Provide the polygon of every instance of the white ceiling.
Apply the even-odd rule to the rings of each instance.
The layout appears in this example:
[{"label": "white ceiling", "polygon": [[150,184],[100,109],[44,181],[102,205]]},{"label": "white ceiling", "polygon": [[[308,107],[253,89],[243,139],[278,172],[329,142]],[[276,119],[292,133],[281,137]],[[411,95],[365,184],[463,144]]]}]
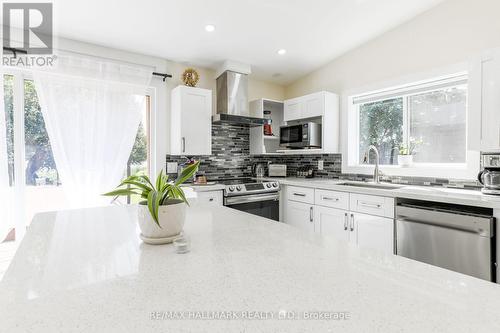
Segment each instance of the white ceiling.
[{"label": "white ceiling", "polygon": [[[408,20],[443,1],[441,0],[175,0],[56,0],[54,5],[56,34],[73,39],[178,61],[215,69],[226,59],[251,64],[255,77],[282,84],[287,84],[357,46]],[[207,33],[204,29],[205,24],[215,24],[215,32]],[[283,56],[276,54],[281,47],[288,52]]]}]

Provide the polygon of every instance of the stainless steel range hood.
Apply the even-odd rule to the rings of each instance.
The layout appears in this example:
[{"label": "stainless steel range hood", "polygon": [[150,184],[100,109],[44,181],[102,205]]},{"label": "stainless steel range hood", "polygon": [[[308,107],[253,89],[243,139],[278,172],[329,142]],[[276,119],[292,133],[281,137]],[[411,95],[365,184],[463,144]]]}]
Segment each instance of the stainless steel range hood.
[{"label": "stainless steel range hood", "polygon": [[248,99],[248,75],[228,70],[226,70],[216,79],[217,109],[217,114],[213,118],[213,124],[230,124],[254,127],[257,126],[261,126],[267,123],[267,119],[251,117],[250,115]]}]

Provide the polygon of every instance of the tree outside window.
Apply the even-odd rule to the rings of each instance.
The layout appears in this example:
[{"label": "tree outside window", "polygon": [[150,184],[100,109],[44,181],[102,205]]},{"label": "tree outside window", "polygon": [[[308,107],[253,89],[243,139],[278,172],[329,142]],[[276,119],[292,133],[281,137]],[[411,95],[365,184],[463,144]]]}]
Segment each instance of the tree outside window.
[{"label": "tree outside window", "polygon": [[[380,156],[380,164],[392,165],[397,164],[398,148],[403,142],[403,98],[396,98],[386,100],[368,103],[359,105],[359,162],[362,163],[365,155],[370,145],[374,145],[378,149]],[[375,157],[373,150],[370,154],[369,162],[374,165]]]}]

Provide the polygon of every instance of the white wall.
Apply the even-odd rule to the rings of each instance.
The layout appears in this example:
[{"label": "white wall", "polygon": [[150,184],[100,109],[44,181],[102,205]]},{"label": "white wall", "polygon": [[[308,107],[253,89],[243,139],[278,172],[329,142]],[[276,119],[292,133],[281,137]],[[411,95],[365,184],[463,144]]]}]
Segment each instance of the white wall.
[{"label": "white wall", "polygon": [[466,61],[484,49],[500,46],[500,0],[448,0],[408,22],[357,48],[336,59],[315,71],[287,86],[285,92],[286,98],[290,98],[320,90],[326,90],[339,93],[379,82],[385,82],[397,78],[423,72],[427,72],[436,68]]},{"label": "white wall", "polygon": [[[165,158],[169,148],[168,122],[170,107],[170,93],[172,89],[181,84],[181,75],[185,68],[191,66],[160,58],[143,55],[105,47],[66,39],[56,39],[55,44],[57,49],[68,50],[96,56],[150,66],[157,72],[172,74],[174,76],[165,82],[159,77],[153,77],[151,85],[155,93],[154,99],[152,102],[156,111],[153,131],[153,163],[155,167],[153,171],[157,174],[165,165]],[[266,98],[278,100],[283,100],[285,95],[285,91],[284,87],[271,83],[252,79],[250,75],[249,84],[249,100],[261,98]],[[216,85],[215,71],[203,68],[195,67],[198,71],[200,75],[200,80],[197,86],[201,88],[211,89],[213,93],[213,111],[215,114],[215,106],[216,100],[215,91]]]}]

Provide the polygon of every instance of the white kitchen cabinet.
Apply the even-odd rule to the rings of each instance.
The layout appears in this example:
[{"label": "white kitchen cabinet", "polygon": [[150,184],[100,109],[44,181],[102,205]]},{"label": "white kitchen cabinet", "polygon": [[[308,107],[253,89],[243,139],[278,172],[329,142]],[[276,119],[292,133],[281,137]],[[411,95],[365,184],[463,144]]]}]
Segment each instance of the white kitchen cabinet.
[{"label": "white kitchen cabinet", "polygon": [[302,98],[303,102],[303,108],[301,114],[302,118],[308,118],[319,117],[325,114],[325,100],[328,96],[327,97],[328,92],[320,92],[313,94],[307,95]]},{"label": "white kitchen cabinet", "polygon": [[355,229],[351,231],[352,237],[355,237],[358,246],[377,250],[386,254],[394,254],[394,220],[390,218],[382,217],[359,213],[355,213],[351,212],[349,216],[349,230]]},{"label": "white kitchen cabinet", "polygon": [[[294,124],[305,121],[307,119],[314,122],[320,123],[322,127],[322,147],[318,153],[339,153],[339,123],[340,119],[339,96],[330,92],[322,91],[315,93],[298,97],[284,101],[284,113],[283,120],[289,124]],[[294,153],[301,150],[293,150]],[[279,150],[278,152],[287,152]]]},{"label": "white kitchen cabinet", "polygon": [[[476,89],[477,93],[471,92],[471,97],[472,103],[476,102],[476,105],[481,109],[480,126],[480,151],[496,151],[500,150],[500,48],[486,52],[482,57],[475,71],[471,72],[471,89]],[[471,110],[477,110],[476,107]]]},{"label": "white kitchen cabinet", "polygon": [[321,117],[327,112],[332,112],[332,108],[338,108],[338,95],[324,91],[319,92],[290,99],[284,102],[284,121],[290,121],[299,120],[308,118]]},{"label": "white kitchen cabinet", "polygon": [[284,120],[287,121],[300,119],[302,116],[303,101],[299,98],[295,98],[297,99],[293,99],[285,101],[284,106]]},{"label": "white kitchen cabinet", "polygon": [[[349,217],[349,212],[342,210],[338,209],[319,206],[315,206],[314,209],[315,213],[314,218],[314,228],[315,232],[324,235],[329,235],[333,236],[338,239],[344,241],[349,242],[350,234],[348,227]],[[353,240],[355,243],[355,239],[353,236]]]},{"label": "white kitchen cabinet", "polygon": [[222,190],[219,190],[215,191],[196,192],[197,196],[197,201],[200,205],[217,206],[222,206],[223,204],[223,195]]},{"label": "white kitchen cabinet", "polygon": [[183,86],[178,86],[172,90],[171,97],[170,128],[170,154],[175,155],[211,155],[211,137],[212,95],[212,90]]},{"label": "white kitchen cabinet", "polygon": [[383,253],[394,254],[394,199],[377,196],[302,187],[298,186],[283,186],[285,203],[284,208],[284,222],[307,231],[329,236],[369,249],[373,249]]},{"label": "white kitchen cabinet", "polygon": [[315,215],[314,218],[315,232],[327,236],[332,236],[340,240],[355,244],[363,248],[374,249],[387,254],[393,254],[394,250],[394,243],[393,230],[394,228],[393,219],[348,211],[332,208],[318,206],[314,206]]},{"label": "white kitchen cabinet", "polygon": [[291,201],[293,200],[286,200],[285,218],[285,222],[293,226],[301,229],[308,232],[314,232],[314,210],[313,205],[301,202]]}]

